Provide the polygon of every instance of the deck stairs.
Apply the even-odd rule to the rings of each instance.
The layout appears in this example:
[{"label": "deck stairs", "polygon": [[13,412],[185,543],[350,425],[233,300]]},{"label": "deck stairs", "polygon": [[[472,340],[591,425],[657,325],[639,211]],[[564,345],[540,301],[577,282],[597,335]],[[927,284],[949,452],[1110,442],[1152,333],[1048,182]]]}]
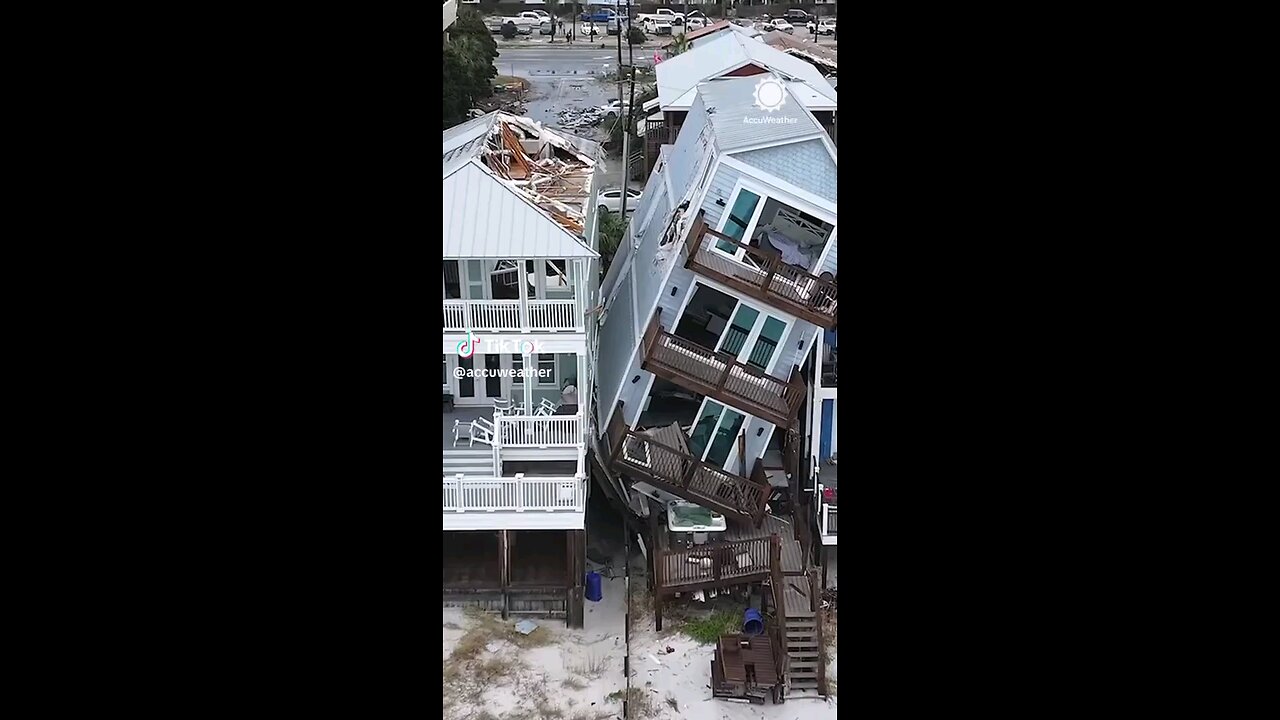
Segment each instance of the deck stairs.
[{"label": "deck stairs", "polygon": [[447,478],[460,473],[468,476],[495,477],[495,472],[492,448],[485,446],[478,446],[473,448],[446,448],[443,452],[443,475]]}]

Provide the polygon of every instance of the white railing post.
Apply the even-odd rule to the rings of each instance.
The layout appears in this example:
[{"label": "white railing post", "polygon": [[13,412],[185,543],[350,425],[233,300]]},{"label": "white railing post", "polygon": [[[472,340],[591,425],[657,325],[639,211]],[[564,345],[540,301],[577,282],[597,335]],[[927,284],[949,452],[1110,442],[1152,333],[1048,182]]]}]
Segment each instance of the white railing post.
[{"label": "white railing post", "polygon": [[463,473],[457,473],[454,480],[455,512],[459,513],[463,513],[466,504],[462,495],[463,481]]},{"label": "white railing post", "polygon": [[517,473],[515,476],[515,481],[514,486],[516,498],[516,512],[524,512],[524,508],[524,473]]}]

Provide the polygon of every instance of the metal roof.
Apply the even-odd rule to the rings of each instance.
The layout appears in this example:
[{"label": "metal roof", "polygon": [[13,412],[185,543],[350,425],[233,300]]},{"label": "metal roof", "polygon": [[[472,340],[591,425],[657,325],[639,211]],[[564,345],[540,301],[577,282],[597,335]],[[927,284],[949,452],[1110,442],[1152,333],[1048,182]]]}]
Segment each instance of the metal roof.
[{"label": "metal roof", "polygon": [[[815,90],[805,82],[797,80],[786,83],[801,105],[812,111],[832,111],[837,109],[836,101]],[[670,110],[677,110],[691,108],[697,93],[696,85],[665,109]],[[758,75],[753,77],[763,77],[763,75]]]},{"label": "metal roof", "polygon": [[[751,38],[759,38],[764,34],[753,27],[749,28],[740,26],[725,20],[720,20],[699,30],[693,31],[685,34],[686,40],[690,42],[693,48],[692,42],[700,39],[704,42],[708,42],[708,37],[723,31],[735,31]],[[675,39],[661,46],[665,49],[672,47],[675,43]]]},{"label": "metal roof", "polygon": [[443,258],[488,258],[517,259],[599,257],[596,253],[518,190],[499,177],[477,158],[447,164],[443,180]]},{"label": "metal roof", "polygon": [[755,64],[790,78],[803,81],[834,103],[836,99],[835,91],[819,71],[808,62],[739,33],[727,32],[698,44],[695,48],[660,63],[655,67],[660,104],[664,110],[685,109],[692,106],[692,95],[688,93],[700,82],[719,77],[725,73],[749,64]]},{"label": "metal roof", "polygon": [[457,0],[445,0],[443,7],[443,30],[447,31],[456,19],[458,8]]},{"label": "metal roof", "polygon": [[[690,114],[701,111],[705,113],[712,128],[716,145],[723,151],[728,152],[743,148],[775,145],[822,136],[825,132],[795,96],[786,82],[786,98],[782,106],[771,112],[762,111],[756,104],[755,92],[757,84],[768,79],[778,80],[777,76],[766,74],[739,78],[720,78],[698,84],[698,98]],[[683,131],[677,144],[685,139]]]}]

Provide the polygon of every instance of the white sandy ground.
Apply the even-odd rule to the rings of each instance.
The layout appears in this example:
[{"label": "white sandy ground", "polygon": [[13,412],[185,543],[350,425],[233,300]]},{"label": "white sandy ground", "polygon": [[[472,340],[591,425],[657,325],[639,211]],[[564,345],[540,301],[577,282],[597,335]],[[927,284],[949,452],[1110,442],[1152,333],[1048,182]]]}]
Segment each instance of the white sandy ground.
[{"label": "white sandy ground", "polygon": [[[555,642],[544,647],[520,649],[502,640],[489,645],[485,657],[519,658],[522,668],[490,685],[478,706],[463,704],[445,713],[445,720],[603,720],[622,717],[621,703],[606,696],[626,688],[623,675],[625,595],[623,579],[604,580],[603,601],[587,603],[583,630],[567,630],[562,620],[534,620],[553,635]],[[648,693],[656,710],[650,718],[668,720],[800,720],[835,720],[837,700],[791,698],[781,705],[752,705],[712,699],[709,684],[713,648],[665,628],[662,634],[654,632],[652,615],[640,612],[632,618],[631,649],[631,686]],[[444,657],[447,663],[452,649],[474,622],[458,608],[444,608]],[[581,691],[561,684],[568,677],[587,685]],[[836,677],[834,653],[828,669],[830,678]],[[667,703],[672,697],[678,705],[678,712]]]}]

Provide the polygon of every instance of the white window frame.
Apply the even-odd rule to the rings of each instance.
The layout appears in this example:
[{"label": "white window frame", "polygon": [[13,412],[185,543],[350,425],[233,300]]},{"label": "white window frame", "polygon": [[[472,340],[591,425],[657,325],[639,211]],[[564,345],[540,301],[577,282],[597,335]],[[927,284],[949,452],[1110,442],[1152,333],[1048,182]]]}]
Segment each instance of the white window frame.
[{"label": "white window frame", "polygon": [[699,285],[734,298],[737,302],[732,310],[725,330],[718,339],[713,350],[719,352],[727,335],[728,328],[741,305],[746,305],[757,311],[757,319],[736,359],[746,365],[744,358],[749,356],[764,324],[764,318],[772,316],[784,323],[784,329],[778,344],[778,349],[763,372],[772,374],[779,357],[785,352],[785,342],[798,319],[789,314],[751,302],[746,301],[729,289],[719,285],[710,283],[701,277],[692,281],[683,299],[675,321],[667,325],[668,332],[674,332],[696,293]]},{"label": "white window frame", "polygon": [[[557,355],[553,353],[540,353],[535,356],[535,366],[538,371],[535,384],[539,387],[558,387]],[[545,382],[544,377],[541,371],[543,360],[549,357],[552,365],[550,378],[550,382]]]},{"label": "white window frame", "polygon": [[[832,225],[832,230],[825,243],[823,252],[817,264],[820,268],[828,248],[833,240],[837,226],[836,219],[831,212],[793,194],[767,184],[759,182],[750,177],[738,177],[729,200],[717,223],[716,230],[723,233],[729,221],[730,210],[734,207],[740,193],[744,189],[758,196],[760,200],[746,229],[740,243],[748,245],[755,231],[764,208],[770,199]],[[710,249],[745,265],[744,257],[746,249],[738,247],[732,255],[719,249],[713,239],[710,245]],[[812,272],[817,268],[812,268],[808,270]]]},{"label": "white window frame", "polygon": [[743,417],[743,422],[734,438],[735,442],[724,462],[716,467],[726,468],[734,456],[734,448],[738,439],[743,436],[751,421],[753,416],[718,400],[705,396],[694,418],[694,429],[697,423],[702,418],[707,402],[713,402],[722,408],[715,425],[712,429],[707,444],[698,460],[705,462],[718,431],[723,426],[727,411],[731,411]]}]

